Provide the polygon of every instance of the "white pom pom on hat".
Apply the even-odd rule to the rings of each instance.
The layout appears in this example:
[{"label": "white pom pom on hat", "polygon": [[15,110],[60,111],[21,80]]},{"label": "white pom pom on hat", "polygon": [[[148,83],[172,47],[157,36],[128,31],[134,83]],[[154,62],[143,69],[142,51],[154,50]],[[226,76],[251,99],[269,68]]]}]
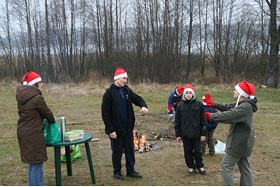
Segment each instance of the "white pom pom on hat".
[{"label": "white pom pom on hat", "polygon": [[241,81],[243,82],[239,82],[235,87],[235,90],[242,96],[246,98],[254,99],[255,97],[255,86],[252,84],[246,81]]},{"label": "white pom pom on hat", "polygon": [[207,105],[208,102],[213,102],[212,95],[209,93],[205,94],[202,98],[203,103],[202,101],[202,103],[205,105]]},{"label": "white pom pom on hat", "polygon": [[24,75],[22,79],[22,83],[23,85],[27,85],[31,86],[34,85],[34,84],[42,81],[42,79],[39,74],[35,73],[37,72],[29,71],[31,72],[28,72]]}]

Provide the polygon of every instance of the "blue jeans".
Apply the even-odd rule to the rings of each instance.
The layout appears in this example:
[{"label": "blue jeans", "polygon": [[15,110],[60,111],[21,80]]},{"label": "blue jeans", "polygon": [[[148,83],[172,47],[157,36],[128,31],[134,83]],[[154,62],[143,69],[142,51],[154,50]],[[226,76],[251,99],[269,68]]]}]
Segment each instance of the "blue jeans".
[{"label": "blue jeans", "polygon": [[45,185],[43,183],[43,163],[38,163],[36,164],[29,164],[28,167],[28,185],[31,186],[41,186]]}]

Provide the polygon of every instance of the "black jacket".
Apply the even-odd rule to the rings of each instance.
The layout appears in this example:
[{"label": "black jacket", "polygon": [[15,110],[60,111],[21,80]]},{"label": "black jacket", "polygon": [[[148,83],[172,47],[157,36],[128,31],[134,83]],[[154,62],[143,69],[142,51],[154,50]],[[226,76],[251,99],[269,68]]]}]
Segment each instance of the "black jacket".
[{"label": "black jacket", "polygon": [[204,108],[203,103],[195,99],[194,99],[190,101],[187,101],[184,100],[177,106],[175,118],[175,127],[174,125],[176,137],[187,138],[199,138],[206,135],[206,131],[205,128],[207,123],[205,118],[204,115]]},{"label": "black jacket", "polygon": [[[216,128],[218,124],[219,123],[213,120],[207,120],[207,123],[206,128],[207,132],[210,132],[212,130],[216,129]],[[209,106],[204,105],[204,111],[206,112],[215,113],[218,111],[214,108]]]},{"label": "black jacket", "polygon": [[[108,134],[112,133],[112,132],[116,131],[117,135],[121,135],[125,134],[125,133],[121,127],[120,116],[118,108],[116,105],[116,101],[112,93],[112,89],[113,83],[105,92],[102,99],[101,109],[102,111],[102,118],[105,125],[105,133]],[[125,88],[128,94],[128,127],[127,132],[132,131],[134,128],[135,121],[135,117],[132,103],[140,107],[147,107],[146,103],[143,98],[138,95],[131,90],[128,86],[123,87]]]}]

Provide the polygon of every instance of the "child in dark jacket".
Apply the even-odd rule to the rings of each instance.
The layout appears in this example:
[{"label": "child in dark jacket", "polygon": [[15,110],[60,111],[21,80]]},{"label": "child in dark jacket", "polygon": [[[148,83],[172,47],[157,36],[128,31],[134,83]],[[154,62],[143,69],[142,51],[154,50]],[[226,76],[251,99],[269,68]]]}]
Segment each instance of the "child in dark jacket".
[{"label": "child in dark jacket", "polygon": [[183,86],[180,85],[175,88],[175,89],[171,91],[169,96],[168,99],[167,108],[168,116],[170,121],[174,122],[174,114],[173,109],[176,110],[177,105],[181,103],[182,99],[182,95],[184,90]]},{"label": "child in dark jacket", "polygon": [[[215,147],[214,134],[214,130],[216,129],[218,122],[217,122],[213,120],[207,120],[206,131],[207,131],[206,136],[206,141],[202,142],[201,145],[201,150],[203,155],[204,155],[206,151],[206,147],[208,143],[209,152],[209,155],[212,156],[216,155],[215,154]],[[204,107],[205,112],[216,113],[217,111],[216,109],[210,106],[207,106],[207,103],[213,102],[211,94],[207,93],[202,97],[203,101]]]},{"label": "child in dark jacket", "polygon": [[200,147],[201,147],[201,141],[206,141],[206,134],[205,127],[207,123],[204,114],[204,108],[203,103],[195,99],[194,89],[191,84],[186,84],[183,94],[182,102],[177,106],[175,118],[175,124],[174,128],[175,128],[176,139],[179,141],[183,140],[184,153],[185,161],[188,168],[188,171],[190,175],[194,174],[197,168],[201,175],[205,175],[206,173],[204,166],[202,155]]}]

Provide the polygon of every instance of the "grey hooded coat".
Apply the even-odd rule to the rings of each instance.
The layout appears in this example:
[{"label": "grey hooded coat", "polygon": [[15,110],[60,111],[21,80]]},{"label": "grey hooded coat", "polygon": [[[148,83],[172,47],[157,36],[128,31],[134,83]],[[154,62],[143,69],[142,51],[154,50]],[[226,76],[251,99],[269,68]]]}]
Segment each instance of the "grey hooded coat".
[{"label": "grey hooded coat", "polygon": [[253,117],[253,113],[257,111],[257,99],[251,99],[247,98],[241,101],[240,101],[237,107],[235,107],[235,103],[227,104],[215,103],[213,107],[224,112],[210,113],[210,120],[214,120],[218,122],[231,124],[229,130],[226,145],[226,153],[233,156],[238,157],[248,157],[251,155],[254,144],[254,134]]}]

